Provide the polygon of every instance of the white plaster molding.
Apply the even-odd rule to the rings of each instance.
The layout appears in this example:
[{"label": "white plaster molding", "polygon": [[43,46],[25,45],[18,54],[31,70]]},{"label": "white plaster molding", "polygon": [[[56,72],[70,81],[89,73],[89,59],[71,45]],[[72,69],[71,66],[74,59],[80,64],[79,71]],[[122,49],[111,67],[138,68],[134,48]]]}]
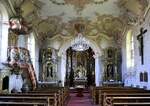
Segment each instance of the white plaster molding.
[{"label": "white plaster molding", "polygon": [[[89,45],[92,49],[96,55],[97,56],[101,56],[102,55],[101,50],[100,46],[99,48],[98,46],[95,42],[89,39],[88,39],[85,37],[86,40],[89,41]],[[66,50],[70,47],[71,47],[72,44],[71,43],[73,40],[73,38],[69,40],[64,43],[60,48],[59,53],[58,51],[58,56],[60,56],[66,53]]]},{"label": "white plaster molding", "polygon": [[[101,67],[100,61],[100,57],[102,53],[101,52],[101,48],[99,47],[98,46],[95,42],[86,38],[89,42],[89,45],[93,50],[95,54],[94,56],[95,60],[95,65],[96,63],[95,67],[95,71],[96,75],[95,76],[95,80],[96,86],[100,86],[102,81],[102,75],[100,74],[102,70],[101,71],[100,65]],[[66,63],[66,50],[72,45],[71,43],[73,39],[72,39],[70,40],[69,40],[61,46],[61,47],[58,53],[58,56],[61,57],[61,67],[60,65],[61,69],[59,70],[61,70],[61,74],[62,86],[64,86],[66,71],[66,67],[65,69]]]}]

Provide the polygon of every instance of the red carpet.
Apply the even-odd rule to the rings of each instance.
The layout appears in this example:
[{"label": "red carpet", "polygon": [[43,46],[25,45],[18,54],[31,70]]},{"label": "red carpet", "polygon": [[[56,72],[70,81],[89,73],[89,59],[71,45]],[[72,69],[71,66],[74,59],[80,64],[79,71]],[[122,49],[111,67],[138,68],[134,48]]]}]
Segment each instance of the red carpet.
[{"label": "red carpet", "polygon": [[76,93],[70,93],[70,97],[68,102],[67,105],[68,106],[96,106],[94,105],[93,105],[92,100],[89,93],[84,93],[84,96],[82,97],[78,97],[77,98]]}]

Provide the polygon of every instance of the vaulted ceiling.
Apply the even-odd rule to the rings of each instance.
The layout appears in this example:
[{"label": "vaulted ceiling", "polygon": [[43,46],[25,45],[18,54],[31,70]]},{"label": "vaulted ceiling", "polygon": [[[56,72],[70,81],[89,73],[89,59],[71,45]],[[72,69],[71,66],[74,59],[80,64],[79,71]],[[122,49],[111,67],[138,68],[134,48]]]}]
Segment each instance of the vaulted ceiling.
[{"label": "vaulted ceiling", "polygon": [[15,0],[10,2],[15,6],[20,6],[20,7],[22,11],[22,15],[32,26],[39,34],[39,39],[42,39],[51,38],[58,34],[62,36],[70,36],[74,35],[78,32],[77,31],[75,27],[76,25],[80,25],[84,26],[82,33],[87,36],[91,37],[96,36],[100,36],[104,35],[104,36],[112,38],[112,37],[116,40],[120,40],[127,26],[140,24],[144,19],[146,15],[149,8],[149,1],[147,0]]}]

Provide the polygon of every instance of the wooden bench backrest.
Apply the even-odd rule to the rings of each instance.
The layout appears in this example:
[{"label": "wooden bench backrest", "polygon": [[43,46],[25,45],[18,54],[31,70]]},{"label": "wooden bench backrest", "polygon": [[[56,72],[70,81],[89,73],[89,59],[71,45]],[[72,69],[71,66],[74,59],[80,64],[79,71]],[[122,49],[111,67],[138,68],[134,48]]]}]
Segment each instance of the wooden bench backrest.
[{"label": "wooden bench backrest", "polygon": [[137,105],[141,105],[143,106],[147,104],[148,105],[150,105],[150,93],[115,93],[109,94],[111,93],[105,93],[104,95],[103,106],[107,106],[120,105],[122,104],[122,106],[127,105],[125,106],[131,105],[135,105],[133,106]]},{"label": "wooden bench backrest", "polygon": [[99,87],[95,88],[95,95],[93,95],[93,100],[95,104],[102,104],[103,98],[103,93],[122,93],[126,92],[127,93],[132,92],[136,93],[141,92],[142,93],[146,92],[150,92],[150,91],[145,90],[136,88],[124,87]]},{"label": "wooden bench backrest", "polygon": [[[7,100],[8,100],[10,101],[6,101],[5,102],[8,102],[9,105],[9,102],[13,102],[12,101],[15,103],[16,102],[20,102],[20,103],[22,102],[17,100],[24,100],[24,102],[32,102],[33,100],[34,103],[39,102],[37,103],[41,102],[42,104],[43,99],[48,98],[43,102],[44,104],[44,102],[49,104],[53,104],[53,106],[57,106],[58,102],[58,97],[57,93],[49,94],[45,94],[39,93],[41,94],[29,93],[14,93],[10,94],[0,94],[0,102],[4,102],[4,101],[2,101],[7,98]],[[5,103],[6,105],[8,103]],[[28,101],[29,100],[31,101]]]}]

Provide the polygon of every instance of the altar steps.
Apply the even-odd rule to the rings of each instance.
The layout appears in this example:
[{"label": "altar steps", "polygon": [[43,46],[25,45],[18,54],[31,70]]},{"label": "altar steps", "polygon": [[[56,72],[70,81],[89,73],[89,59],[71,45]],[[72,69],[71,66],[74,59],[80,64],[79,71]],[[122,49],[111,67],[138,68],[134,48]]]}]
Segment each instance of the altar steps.
[{"label": "altar steps", "polygon": [[[69,92],[72,93],[77,93],[77,92],[76,88],[70,88]],[[83,93],[89,93],[89,89],[88,88],[84,88]]]}]

